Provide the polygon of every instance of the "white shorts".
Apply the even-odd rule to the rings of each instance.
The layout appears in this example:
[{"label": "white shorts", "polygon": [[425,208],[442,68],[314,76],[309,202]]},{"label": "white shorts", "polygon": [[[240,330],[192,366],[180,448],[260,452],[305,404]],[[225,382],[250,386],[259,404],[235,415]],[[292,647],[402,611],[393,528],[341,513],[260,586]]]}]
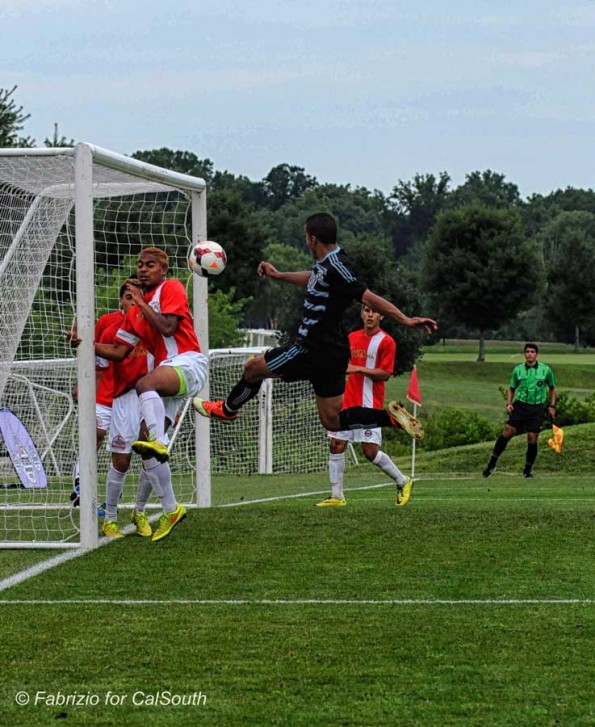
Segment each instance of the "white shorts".
[{"label": "white shorts", "polygon": [[106,450],[110,452],[124,453],[128,454],[132,452],[131,446],[133,442],[139,439],[141,420],[140,407],[137,392],[133,389],[114,399],[112,409],[112,419],[108,439],[106,446]]},{"label": "white shorts", "polygon": [[366,443],[375,444],[379,446],[382,444],[382,432],[381,428],[373,428],[369,429],[363,429],[345,430],[336,432],[328,431],[327,434],[330,438],[355,443]]},{"label": "white shorts", "polygon": [[105,431],[109,431],[112,415],[112,408],[102,405],[96,404],[96,425],[97,429]]},{"label": "white shorts", "polygon": [[[112,419],[106,449],[109,452],[129,454],[133,451],[131,444],[139,439],[141,428],[142,418],[138,396],[134,388],[113,401]],[[163,401],[166,417],[173,423],[182,403],[180,399],[164,398]],[[165,434],[164,444],[169,443],[169,436]]]},{"label": "white shorts", "polygon": [[158,366],[167,366],[174,367],[180,372],[184,379],[186,387],[186,392],[179,397],[171,397],[174,398],[184,398],[196,396],[203,388],[205,384],[208,372],[208,359],[204,354],[193,351],[189,351],[169,358],[161,362]]}]

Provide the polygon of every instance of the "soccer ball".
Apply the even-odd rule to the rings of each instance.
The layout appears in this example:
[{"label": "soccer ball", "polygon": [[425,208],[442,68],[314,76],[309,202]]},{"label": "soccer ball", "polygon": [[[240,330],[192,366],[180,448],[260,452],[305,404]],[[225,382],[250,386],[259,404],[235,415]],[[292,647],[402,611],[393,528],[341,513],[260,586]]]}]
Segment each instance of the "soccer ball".
[{"label": "soccer ball", "polygon": [[226,254],[222,247],[217,243],[212,241],[204,241],[196,244],[191,247],[188,255],[188,265],[191,272],[201,277],[207,277],[220,275],[225,269],[227,262]]}]

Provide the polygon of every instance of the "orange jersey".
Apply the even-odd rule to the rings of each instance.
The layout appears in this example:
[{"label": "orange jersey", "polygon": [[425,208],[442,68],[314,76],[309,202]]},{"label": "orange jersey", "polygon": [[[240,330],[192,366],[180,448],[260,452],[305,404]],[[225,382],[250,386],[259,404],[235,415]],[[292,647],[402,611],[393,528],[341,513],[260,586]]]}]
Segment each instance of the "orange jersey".
[{"label": "orange jersey", "polygon": [[199,343],[195,332],[185,289],[181,282],[175,279],[167,279],[154,289],[145,294],[144,298],[146,302],[154,311],[163,315],[176,315],[179,321],[178,327],[174,334],[168,337],[164,336],[151,325],[137,306],[133,306],[128,312],[116,336],[116,341],[127,345],[132,348],[141,341],[149,353],[153,355],[156,367],[163,361],[173,356],[190,351],[200,351]]},{"label": "orange jersey", "polygon": [[[107,360],[96,356],[96,370],[102,373],[97,389],[96,396],[96,403],[108,407],[112,407],[113,395],[113,362]],[[113,335],[109,341],[104,339],[106,332],[121,325],[124,319],[124,313],[120,309],[103,315],[97,320],[95,328],[95,341],[113,343]]]},{"label": "orange jersey", "polygon": [[[110,367],[103,375],[100,383],[100,387],[107,373],[106,387],[111,383],[111,393],[112,399],[119,397],[134,387],[137,381],[148,372],[148,367],[147,352],[143,344],[139,343],[128,355],[122,362],[110,362]],[[104,332],[100,340],[101,343],[113,343],[122,323],[121,319]]]},{"label": "orange jersey", "polygon": [[[391,373],[393,372],[396,352],[396,341],[384,331],[380,330],[371,336],[366,334],[364,328],[349,334],[350,354],[350,364],[371,369],[378,368]],[[348,376],[344,397],[343,408],[358,406],[377,408],[382,408],[384,404],[385,388],[385,381],[375,381],[361,373],[355,373]]]}]

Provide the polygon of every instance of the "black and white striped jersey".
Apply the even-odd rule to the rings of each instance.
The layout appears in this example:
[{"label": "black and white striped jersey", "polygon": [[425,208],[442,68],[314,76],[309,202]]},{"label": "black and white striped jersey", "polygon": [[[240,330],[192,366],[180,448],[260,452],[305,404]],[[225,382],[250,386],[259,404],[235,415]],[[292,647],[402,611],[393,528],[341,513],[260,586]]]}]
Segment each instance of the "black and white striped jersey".
[{"label": "black and white striped jersey", "polygon": [[346,309],[354,299],[360,302],[367,286],[360,281],[348,256],[341,248],[337,247],[320,260],[314,263],[307,285],[302,317],[295,342],[310,350],[330,355],[338,353],[349,354],[349,344],[342,320]]}]

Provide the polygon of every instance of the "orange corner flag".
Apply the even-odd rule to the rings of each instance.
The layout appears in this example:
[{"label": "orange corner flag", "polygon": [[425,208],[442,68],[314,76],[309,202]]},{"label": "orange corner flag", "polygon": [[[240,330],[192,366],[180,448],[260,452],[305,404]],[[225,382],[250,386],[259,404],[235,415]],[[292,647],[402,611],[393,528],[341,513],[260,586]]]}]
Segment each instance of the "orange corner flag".
[{"label": "orange corner flag", "polygon": [[411,374],[410,378],[407,392],[406,397],[409,401],[420,406],[422,405],[421,395],[418,380],[416,367],[414,364]]},{"label": "orange corner flag", "polygon": [[552,437],[548,440],[548,445],[554,449],[557,454],[561,454],[564,435],[563,429],[552,424]]}]

